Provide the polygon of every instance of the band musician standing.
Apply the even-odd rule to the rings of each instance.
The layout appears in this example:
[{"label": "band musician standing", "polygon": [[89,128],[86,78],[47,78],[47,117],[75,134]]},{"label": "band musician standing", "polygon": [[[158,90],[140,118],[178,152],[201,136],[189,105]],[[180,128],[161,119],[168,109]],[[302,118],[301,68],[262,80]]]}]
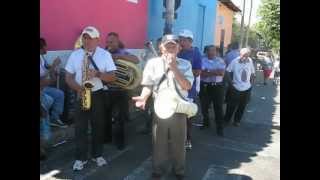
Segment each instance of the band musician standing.
[{"label": "band musician standing", "polygon": [[[106,120],[104,140],[105,143],[108,143],[112,141],[112,116],[114,111],[115,127],[115,143],[118,149],[120,150],[124,149],[125,145],[125,134],[124,125],[125,121],[128,121],[129,117],[129,100],[128,91],[120,87],[113,85],[112,87],[108,85],[108,89],[105,91],[107,100],[106,98],[105,102],[107,103],[106,108]],[[139,63],[139,59],[134,55],[131,54],[125,50],[122,43],[119,38],[118,34],[114,32],[109,32],[107,38],[106,45],[107,45],[106,49],[111,53],[112,57],[115,62],[119,59],[131,62],[136,64]]]},{"label": "band musician standing", "polygon": [[[179,40],[181,47],[181,51],[179,52],[178,57],[187,60],[191,63],[192,67],[193,74],[195,78],[191,89],[189,90],[188,94],[188,98],[195,102],[195,101],[198,96],[197,87],[197,83],[200,83],[201,63],[201,54],[198,48],[192,46],[193,40],[194,39],[193,34],[190,30],[184,29],[180,31],[179,36]],[[192,142],[191,144],[192,139],[191,135],[192,125],[192,119],[188,117],[187,122],[187,140],[185,146],[188,150],[192,149]]]},{"label": "band musician standing", "polygon": [[247,48],[243,48],[240,52],[240,56],[231,62],[227,68],[226,78],[230,88],[230,96],[227,102],[227,106],[225,115],[224,120],[226,124],[230,123],[231,119],[235,111],[233,126],[239,126],[245,108],[249,101],[251,93],[252,85],[254,81],[255,77],[255,69],[252,61],[249,57],[251,51]]},{"label": "band musician standing", "polygon": [[[99,47],[98,48],[100,34],[96,28],[91,26],[88,26],[83,30],[82,35],[83,48],[78,49],[72,52],[68,60],[65,68],[66,72],[66,83],[71,89],[77,92],[78,96],[76,103],[75,128],[76,159],[76,160],[73,166],[73,170],[82,170],[87,162],[88,142],[87,132],[88,130],[88,120],[91,124],[92,130],[92,149],[91,153],[94,163],[95,161],[99,167],[107,164],[106,160],[102,157],[103,147],[103,134],[104,116],[103,116],[105,96],[103,90],[103,85],[102,81],[107,82],[115,81],[115,76],[114,72],[116,68],[109,52]],[[88,79],[93,85],[91,92],[91,106],[89,110],[84,110],[81,102],[86,99],[83,96],[85,79]],[[88,67],[85,62],[88,62],[89,68]]]},{"label": "band musician standing", "polygon": [[200,89],[200,94],[199,94],[201,102],[201,106],[203,118],[203,124],[202,129],[208,128],[210,126],[209,115],[208,111],[211,103],[213,103],[214,107],[215,118],[217,134],[220,136],[223,136],[223,111],[224,89],[223,78],[225,71],[226,66],[224,60],[216,55],[217,51],[215,45],[207,46],[207,56],[202,58],[202,67]]}]

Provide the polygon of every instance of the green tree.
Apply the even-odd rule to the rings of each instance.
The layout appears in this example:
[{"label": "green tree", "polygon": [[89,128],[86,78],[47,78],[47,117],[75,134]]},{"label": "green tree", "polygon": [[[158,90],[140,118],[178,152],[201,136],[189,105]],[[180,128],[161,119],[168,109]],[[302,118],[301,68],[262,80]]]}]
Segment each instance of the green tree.
[{"label": "green tree", "polygon": [[[239,22],[237,21],[235,17],[233,18],[232,33],[232,42],[236,42],[240,43],[241,35],[241,26]],[[255,30],[251,28],[248,29],[249,36],[248,39],[248,46],[250,46],[252,48],[257,48],[258,44],[258,38],[257,34]],[[244,27],[244,31],[246,32],[248,27]]]},{"label": "green tree", "polygon": [[262,4],[259,6],[258,11],[258,15],[261,19],[255,26],[255,30],[260,34],[265,44],[266,48],[277,50],[281,49],[280,48],[280,0],[262,0]]}]

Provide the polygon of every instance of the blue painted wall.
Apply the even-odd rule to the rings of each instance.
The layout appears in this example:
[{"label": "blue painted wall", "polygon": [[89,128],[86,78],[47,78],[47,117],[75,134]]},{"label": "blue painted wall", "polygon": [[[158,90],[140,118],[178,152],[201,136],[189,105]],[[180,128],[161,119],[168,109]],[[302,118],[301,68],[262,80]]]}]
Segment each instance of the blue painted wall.
[{"label": "blue painted wall", "polygon": [[[194,41],[193,45],[198,47],[202,50],[205,45],[212,44],[214,43],[215,26],[216,16],[216,6],[217,0],[181,0],[181,5],[177,11],[178,17],[174,22],[173,27],[173,31],[176,35],[181,29],[188,29],[192,31],[194,35]],[[154,40],[162,36],[163,32],[164,24],[164,19],[162,18],[162,14],[165,10],[162,4],[164,0],[149,0],[148,17],[148,40]],[[202,45],[200,48],[201,40],[201,32],[199,32],[199,24],[201,24],[199,20],[203,19]],[[199,6],[204,7],[204,20],[199,11]]]}]

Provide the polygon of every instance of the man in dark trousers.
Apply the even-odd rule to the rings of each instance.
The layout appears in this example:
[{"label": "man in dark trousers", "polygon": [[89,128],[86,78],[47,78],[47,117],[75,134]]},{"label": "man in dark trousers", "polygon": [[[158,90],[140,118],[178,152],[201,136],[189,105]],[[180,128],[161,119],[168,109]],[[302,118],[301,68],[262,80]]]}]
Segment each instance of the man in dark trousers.
[{"label": "man in dark trousers", "polygon": [[227,71],[226,76],[230,89],[230,97],[227,102],[227,107],[224,119],[225,123],[227,124],[230,122],[234,112],[235,112],[234,120],[233,125],[235,126],[239,126],[245,108],[250,98],[252,85],[254,81],[255,75],[255,69],[252,61],[249,57],[251,51],[247,48],[243,48],[240,52],[240,56],[234,60],[230,63],[226,70]]},{"label": "man in dark trousers", "polygon": [[216,56],[217,52],[216,47],[213,45],[207,47],[206,56],[202,58],[202,67],[200,89],[200,94],[201,106],[203,118],[203,124],[202,129],[208,128],[210,124],[209,117],[209,113],[208,111],[211,103],[213,103],[214,107],[216,126],[217,133],[219,136],[223,136],[223,103],[224,89],[223,78],[225,71],[226,65],[222,58]]},{"label": "man in dark trousers", "polygon": [[[181,49],[177,57],[187,60],[191,63],[194,77],[194,81],[192,87],[188,92],[188,97],[191,101],[195,102],[195,100],[198,96],[197,87],[197,82],[198,84],[200,80],[201,66],[201,54],[198,48],[192,46],[193,40],[194,39],[193,34],[190,30],[185,29],[181,30],[179,34],[179,38]],[[188,117],[187,122],[187,134],[186,149],[190,150],[191,149],[192,149],[191,139],[192,119]]]},{"label": "man in dark trousers", "polygon": [[[118,149],[120,150],[124,149],[125,145],[125,135],[124,124],[129,118],[129,100],[128,91],[120,87],[113,85],[108,87],[106,91],[106,96],[108,100],[104,101],[107,103],[106,108],[106,118],[105,143],[112,142],[112,119],[114,114],[115,126],[115,143]],[[119,35],[114,32],[110,32],[107,37],[106,45],[107,45],[106,49],[111,53],[112,57],[115,62],[119,59],[135,63],[139,63],[139,59],[135,56],[131,54],[124,49],[124,46],[120,40]]]},{"label": "man in dark trousers", "polygon": [[[240,55],[239,47],[239,43],[238,42],[234,42],[230,44],[230,49],[228,53],[227,52],[224,58],[226,65],[227,66]],[[225,75],[224,79],[226,91],[225,94],[225,102],[227,102],[230,96],[230,91],[231,91],[229,87],[228,86],[228,82],[227,84],[226,80],[227,82],[226,77]]]},{"label": "man in dark trousers", "polygon": [[[102,82],[110,82],[115,80],[115,76],[114,72],[116,68],[109,52],[98,46],[100,38],[100,33],[95,27],[89,26],[83,30],[81,37],[83,43],[83,47],[73,51],[69,57],[65,68],[66,72],[66,83],[71,89],[77,92],[78,96],[76,104],[75,133],[76,155],[76,159],[72,170],[82,170],[87,163],[87,155],[89,148],[89,143],[87,134],[89,122],[90,122],[92,128],[91,149],[92,160],[97,163],[97,166],[103,166],[107,164],[106,160],[102,157],[103,147],[103,130],[104,118],[104,97],[103,88],[104,86]],[[87,79],[94,85],[91,90],[91,106],[89,109],[85,110],[82,105],[83,96],[82,95],[84,91],[84,84]]]}]

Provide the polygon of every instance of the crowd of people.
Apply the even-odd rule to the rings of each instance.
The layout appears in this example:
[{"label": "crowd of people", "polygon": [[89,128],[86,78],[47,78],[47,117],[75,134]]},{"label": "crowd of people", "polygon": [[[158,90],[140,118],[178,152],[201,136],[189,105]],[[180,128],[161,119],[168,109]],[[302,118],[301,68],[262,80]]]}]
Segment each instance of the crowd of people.
[{"label": "crowd of people", "polygon": [[[87,156],[89,143],[88,138],[88,128],[91,127],[91,158],[99,166],[103,166],[108,163],[102,155],[103,149],[103,144],[112,143],[112,135],[115,134],[115,144],[119,150],[124,149],[126,145],[124,125],[129,117],[129,100],[132,99],[136,107],[144,110],[147,118],[145,132],[152,132],[153,151],[152,153],[153,171],[152,175],[153,179],[160,179],[164,172],[163,166],[169,156],[167,149],[172,147],[173,168],[177,179],[183,179],[185,170],[185,158],[186,150],[192,150],[192,124],[193,118],[177,112],[167,119],[162,119],[155,114],[153,103],[160,91],[169,87],[172,82],[176,87],[176,91],[189,102],[194,103],[199,99],[199,110],[202,115],[202,130],[211,127],[211,120],[209,114],[210,105],[213,104],[217,135],[223,138],[225,129],[231,122],[235,126],[239,126],[245,109],[249,101],[256,70],[250,55],[250,49],[244,48],[240,50],[238,43],[233,43],[225,56],[219,53],[218,47],[211,45],[206,46],[202,55],[199,49],[193,45],[194,35],[190,30],[184,29],[176,35],[165,35],[157,40],[157,52],[152,54],[157,57],[149,58],[143,70],[143,75],[141,84],[142,90],[140,95],[133,97],[129,97],[128,90],[110,84],[117,78],[115,72],[117,68],[115,62],[120,59],[137,64],[139,59],[127,51],[118,34],[114,32],[108,33],[105,48],[99,47],[100,33],[95,27],[88,26],[81,33],[82,47],[74,50],[71,54],[64,68],[66,72],[65,78],[67,86],[77,93],[75,123],[75,159],[73,170],[82,170],[87,163]],[[64,128],[65,124],[60,119],[63,110],[64,100],[64,92],[54,87],[56,80],[56,70],[60,62],[59,58],[55,59],[50,67],[44,57],[47,45],[44,38],[40,38],[40,136],[41,144],[50,139],[50,123]],[[91,94],[91,109],[85,112],[81,107],[81,95],[84,91],[83,84],[83,60],[86,53],[90,60],[88,79],[91,79],[94,85]],[[45,156],[45,148],[40,146],[41,155]],[[226,111],[222,108],[226,102]],[[114,129],[112,123],[113,118],[115,122]],[[234,113],[234,121],[230,120]],[[170,143],[174,146],[169,146],[169,138]]]}]

